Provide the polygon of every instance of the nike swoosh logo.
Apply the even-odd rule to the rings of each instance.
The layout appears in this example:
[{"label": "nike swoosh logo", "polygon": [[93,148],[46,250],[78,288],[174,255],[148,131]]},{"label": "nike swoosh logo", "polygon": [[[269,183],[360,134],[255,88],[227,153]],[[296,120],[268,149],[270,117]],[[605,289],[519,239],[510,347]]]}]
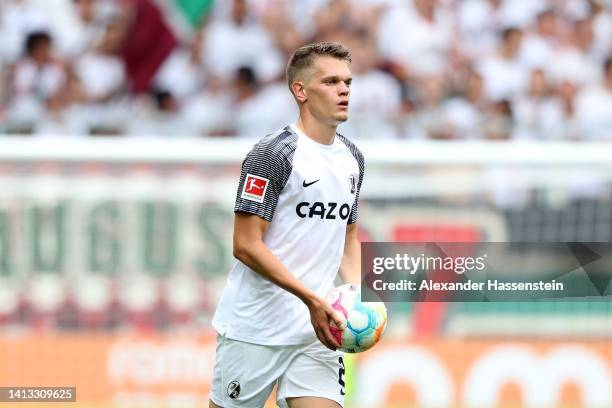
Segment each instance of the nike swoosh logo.
[{"label": "nike swoosh logo", "polygon": [[320,181],[320,179],[316,179],[318,180],[313,181],[309,183],[308,183],[304,180],[302,185],[304,186],[302,187],[308,187],[314,184],[319,181]]}]

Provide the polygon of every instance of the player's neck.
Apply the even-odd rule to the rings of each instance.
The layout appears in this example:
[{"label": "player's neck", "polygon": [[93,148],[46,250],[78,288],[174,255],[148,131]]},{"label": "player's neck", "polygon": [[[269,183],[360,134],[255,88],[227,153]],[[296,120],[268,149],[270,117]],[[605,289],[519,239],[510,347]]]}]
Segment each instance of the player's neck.
[{"label": "player's neck", "polygon": [[337,127],[324,124],[312,119],[309,120],[302,117],[300,117],[297,122],[296,125],[304,134],[316,142],[322,144],[327,145],[331,145],[334,141]]}]

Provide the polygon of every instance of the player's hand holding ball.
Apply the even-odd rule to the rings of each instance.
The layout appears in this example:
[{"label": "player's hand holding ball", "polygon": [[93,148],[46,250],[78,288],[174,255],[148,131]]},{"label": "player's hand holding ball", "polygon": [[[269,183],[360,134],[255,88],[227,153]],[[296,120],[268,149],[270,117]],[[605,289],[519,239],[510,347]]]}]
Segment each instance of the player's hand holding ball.
[{"label": "player's hand holding ball", "polygon": [[380,339],[387,323],[387,311],[383,302],[361,302],[361,290],[360,286],[351,284],[346,284],[333,289],[327,297],[327,300],[335,311],[341,315],[346,323],[342,325],[331,323],[330,328],[332,334],[340,345],[339,350],[350,353],[357,353],[365,351],[374,346]]},{"label": "player's hand holding ball", "polygon": [[332,327],[341,327],[346,323],[343,315],[334,310],[326,300],[322,298],[315,298],[317,299],[307,304],[311,318],[311,323],[317,337],[322,344],[328,348],[335,351],[340,345],[331,331]]}]

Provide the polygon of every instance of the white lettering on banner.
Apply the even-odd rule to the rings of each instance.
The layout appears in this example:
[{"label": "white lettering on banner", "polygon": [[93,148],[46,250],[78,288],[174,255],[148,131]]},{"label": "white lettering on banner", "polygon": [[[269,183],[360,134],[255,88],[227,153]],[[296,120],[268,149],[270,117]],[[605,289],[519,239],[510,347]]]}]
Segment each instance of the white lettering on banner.
[{"label": "white lettering on banner", "polygon": [[[606,360],[589,348],[577,345],[559,345],[540,355],[530,346],[509,344],[494,347],[483,353],[468,367],[462,384],[454,384],[449,367],[427,348],[418,346],[385,348],[377,352],[376,356],[362,360],[358,366],[356,383],[368,385],[356,387],[354,401],[358,401],[360,407],[385,406],[390,389],[395,384],[407,384],[414,390],[417,406],[448,407],[459,405],[474,408],[498,406],[502,386],[510,383],[517,384],[522,394],[524,407],[550,408],[560,406],[563,387],[569,384],[576,386],[580,391],[583,406],[591,408],[612,407],[612,374]],[[455,385],[461,394],[456,396]]]},{"label": "white lettering on banner", "polygon": [[437,356],[422,347],[398,347],[394,348],[388,348],[381,352],[377,353],[375,357],[359,364],[357,384],[368,384],[356,388],[357,396],[353,399],[359,402],[360,406],[367,407],[384,406],[386,402],[386,397],[390,387],[397,383],[406,383],[413,387],[418,405],[430,407],[449,407],[454,405],[454,396],[453,381],[447,369]]},{"label": "white lettering on banner", "polygon": [[195,342],[185,341],[174,341],[160,344],[147,340],[126,340],[117,342],[109,352],[107,363],[107,375],[110,383],[119,386],[129,384],[141,386],[149,386],[163,384],[191,384],[195,383],[210,384],[214,361],[215,351],[214,344],[206,345],[201,345]]},{"label": "white lettering on banner", "polygon": [[479,358],[467,374],[463,388],[463,402],[466,407],[488,407],[497,405],[500,389],[509,382],[518,383],[522,392],[524,405],[530,407],[548,408],[558,405],[562,388],[566,384],[574,384],[579,387],[584,405],[591,408],[612,406],[612,376],[605,362],[597,355],[582,346],[559,346],[542,356],[537,355],[527,347],[510,345],[496,347]]}]

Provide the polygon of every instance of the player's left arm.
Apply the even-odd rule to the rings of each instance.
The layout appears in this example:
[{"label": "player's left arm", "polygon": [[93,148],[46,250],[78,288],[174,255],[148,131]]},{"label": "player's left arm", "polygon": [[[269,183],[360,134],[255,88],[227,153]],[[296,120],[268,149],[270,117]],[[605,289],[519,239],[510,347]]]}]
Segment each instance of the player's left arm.
[{"label": "player's left arm", "polygon": [[358,237],[358,231],[357,222],[347,224],[344,251],[343,256],[339,270],[339,273],[344,283],[350,283],[359,285],[361,280],[361,249]]}]

